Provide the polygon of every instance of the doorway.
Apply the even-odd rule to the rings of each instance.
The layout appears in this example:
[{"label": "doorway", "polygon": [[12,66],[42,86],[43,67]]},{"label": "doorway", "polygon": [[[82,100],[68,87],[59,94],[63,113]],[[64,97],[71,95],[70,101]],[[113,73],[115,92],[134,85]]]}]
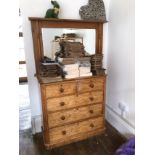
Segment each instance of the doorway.
[{"label": "doorway", "polygon": [[28,85],[28,80],[27,76],[26,63],[24,47],[24,37],[22,27],[22,18],[20,8],[19,10],[19,54],[18,52],[19,60],[19,85],[18,89],[19,93],[19,130],[20,132],[24,132],[31,129],[31,109],[29,96]]}]

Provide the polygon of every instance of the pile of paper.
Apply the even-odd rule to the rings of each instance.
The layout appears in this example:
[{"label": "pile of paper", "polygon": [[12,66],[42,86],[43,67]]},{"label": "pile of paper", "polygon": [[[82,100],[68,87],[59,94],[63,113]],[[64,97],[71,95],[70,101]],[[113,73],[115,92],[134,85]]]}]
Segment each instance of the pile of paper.
[{"label": "pile of paper", "polygon": [[88,76],[92,76],[91,68],[89,67],[81,67],[83,66],[79,67],[79,71],[80,77]]},{"label": "pile of paper", "polygon": [[65,73],[65,78],[67,79],[71,78],[75,78],[79,77],[79,64],[67,64],[69,65],[64,65],[63,70]]},{"label": "pile of paper", "polygon": [[63,70],[65,73],[65,78],[67,79],[81,77],[92,76],[91,68],[90,64],[88,67],[88,64],[83,65],[76,63],[77,64],[72,64],[64,65]]}]

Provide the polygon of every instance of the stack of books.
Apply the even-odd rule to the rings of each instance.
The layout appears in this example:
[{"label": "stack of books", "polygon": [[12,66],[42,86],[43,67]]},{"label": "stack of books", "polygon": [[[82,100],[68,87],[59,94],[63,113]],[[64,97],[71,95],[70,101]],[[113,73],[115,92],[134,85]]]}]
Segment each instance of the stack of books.
[{"label": "stack of books", "polygon": [[65,65],[63,66],[63,70],[65,73],[65,78],[67,79],[74,78],[83,77],[92,76],[91,68],[91,64],[87,62],[87,63],[80,64],[78,63]]},{"label": "stack of books", "polygon": [[60,42],[61,49],[60,52],[59,51],[56,55],[63,58],[68,58],[81,57],[85,56],[85,52],[83,44],[80,42],[73,42],[64,41]]},{"label": "stack of books", "polygon": [[60,63],[62,65],[73,64],[77,63],[81,64],[86,63],[90,63],[90,56],[86,56],[88,57],[81,57],[67,58],[62,58],[58,57],[57,59],[59,64]]},{"label": "stack of books", "polygon": [[91,67],[91,65],[89,61],[84,61],[86,62],[81,63],[83,62],[80,63],[79,68],[79,73],[80,77],[91,76],[92,76]]},{"label": "stack of books", "polygon": [[85,52],[83,44],[79,42],[67,42],[63,41],[60,43],[61,49],[62,50],[58,53],[57,54],[57,62],[62,66],[64,74],[66,79],[75,78],[81,77],[92,76],[91,68],[91,64],[90,61],[91,57],[89,56],[85,56]]},{"label": "stack of books", "polygon": [[105,74],[105,69],[102,68],[103,60],[103,55],[101,54],[94,54],[96,55],[92,55],[91,58],[90,63],[91,61],[91,70],[94,75],[101,75]]},{"label": "stack of books", "polygon": [[103,55],[101,54],[94,54],[96,55],[92,55],[91,58],[91,69],[94,70],[101,69],[102,67],[102,63]]},{"label": "stack of books", "polygon": [[57,63],[40,63],[40,68],[39,73],[41,77],[60,77],[62,75],[62,71],[61,66]]}]

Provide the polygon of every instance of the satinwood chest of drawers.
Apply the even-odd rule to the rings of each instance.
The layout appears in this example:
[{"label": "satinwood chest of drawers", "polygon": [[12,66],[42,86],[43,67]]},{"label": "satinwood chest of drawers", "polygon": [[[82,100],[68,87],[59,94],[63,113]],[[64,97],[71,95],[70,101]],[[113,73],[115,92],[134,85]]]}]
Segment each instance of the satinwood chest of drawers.
[{"label": "satinwood chest of drawers", "polygon": [[45,84],[41,84],[42,105],[43,111],[43,130],[45,146],[48,148],[60,146],[66,144],[80,140],[85,139],[91,136],[99,134],[103,132],[105,128],[104,120],[104,116],[105,102],[104,104],[105,96],[105,90],[106,76],[95,76],[97,77],[81,78],[83,79],[64,80],[64,81]]}]

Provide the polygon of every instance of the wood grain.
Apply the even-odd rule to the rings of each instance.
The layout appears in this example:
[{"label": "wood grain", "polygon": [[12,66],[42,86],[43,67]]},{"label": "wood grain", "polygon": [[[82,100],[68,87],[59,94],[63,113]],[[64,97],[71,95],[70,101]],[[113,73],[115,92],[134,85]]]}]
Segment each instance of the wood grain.
[{"label": "wood grain", "polygon": [[75,138],[81,134],[84,133],[88,135],[89,135],[89,132],[94,131],[98,129],[102,129],[102,131],[104,127],[102,119],[104,118],[100,117],[99,118],[91,119],[87,121],[85,121],[78,123],[70,124],[72,125],[63,126],[56,128],[50,130],[50,140],[51,144],[59,143],[61,141],[65,142]]},{"label": "wood grain", "polygon": [[[105,104],[104,102],[105,80],[105,76],[101,77],[84,78],[84,79],[66,81],[46,84],[41,85],[43,112],[43,131],[45,139],[45,145],[47,149],[59,146],[83,139],[100,133],[104,131],[104,126],[98,130],[94,128],[94,124],[90,124],[94,130],[89,133],[85,128],[80,127],[84,122],[88,122],[92,119],[99,117],[98,122],[100,124],[104,124],[104,109]],[[62,128],[68,128],[74,124],[79,124],[78,128],[81,128],[81,133],[76,134],[74,131],[72,137],[65,140],[53,140],[51,143],[52,139],[57,137],[56,131]],[[65,135],[67,131],[62,131],[61,137],[63,138],[62,134]],[[65,91],[60,92],[61,87]],[[89,86],[93,83],[93,87]],[[53,137],[49,136],[52,134]],[[83,136],[83,131],[85,133]]]},{"label": "wood grain", "polygon": [[81,93],[91,91],[99,90],[103,90],[103,78],[91,78],[93,79],[81,80],[79,81],[78,92]]},{"label": "wood grain", "polygon": [[57,126],[63,125],[67,123],[77,122],[81,120],[94,117],[99,116],[103,115],[102,114],[102,106],[101,104],[97,104],[95,105],[88,106],[77,108],[76,108],[69,110],[57,112],[48,114],[48,122],[49,128],[51,128]]},{"label": "wood grain", "polygon": [[62,110],[73,108],[85,105],[91,105],[95,103],[102,103],[103,101],[103,91],[93,91],[95,92],[90,92],[81,94],[77,96],[78,95],[69,95],[61,97],[53,98],[48,99],[47,102],[47,110],[48,112],[52,112]]},{"label": "wood grain", "polygon": [[46,86],[45,88],[46,94],[46,98],[55,97],[63,96],[64,95],[75,94],[76,92],[76,82],[74,81],[70,82],[61,82],[58,84],[51,84]]},{"label": "wood grain", "polygon": [[30,17],[32,32],[36,70],[36,76],[40,84],[42,102],[43,118],[43,130],[44,144],[47,148],[51,148],[67,144],[88,138],[89,137],[99,134],[104,132],[105,127],[104,123],[105,107],[105,98],[106,76],[96,76],[81,78],[70,79],[68,80],[62,79],[58,81],[48,80],[44,79],[44,80],[39,77],[40,62],[42,61],[44,54],[43,50],[42,33],[42,28],[62,28],[95,29],[96,34],[96,38],[95,53],[102,53],[102,47],[103,21],[86,21],[80,20],[58,19],[51,19],[34,17]]}]

